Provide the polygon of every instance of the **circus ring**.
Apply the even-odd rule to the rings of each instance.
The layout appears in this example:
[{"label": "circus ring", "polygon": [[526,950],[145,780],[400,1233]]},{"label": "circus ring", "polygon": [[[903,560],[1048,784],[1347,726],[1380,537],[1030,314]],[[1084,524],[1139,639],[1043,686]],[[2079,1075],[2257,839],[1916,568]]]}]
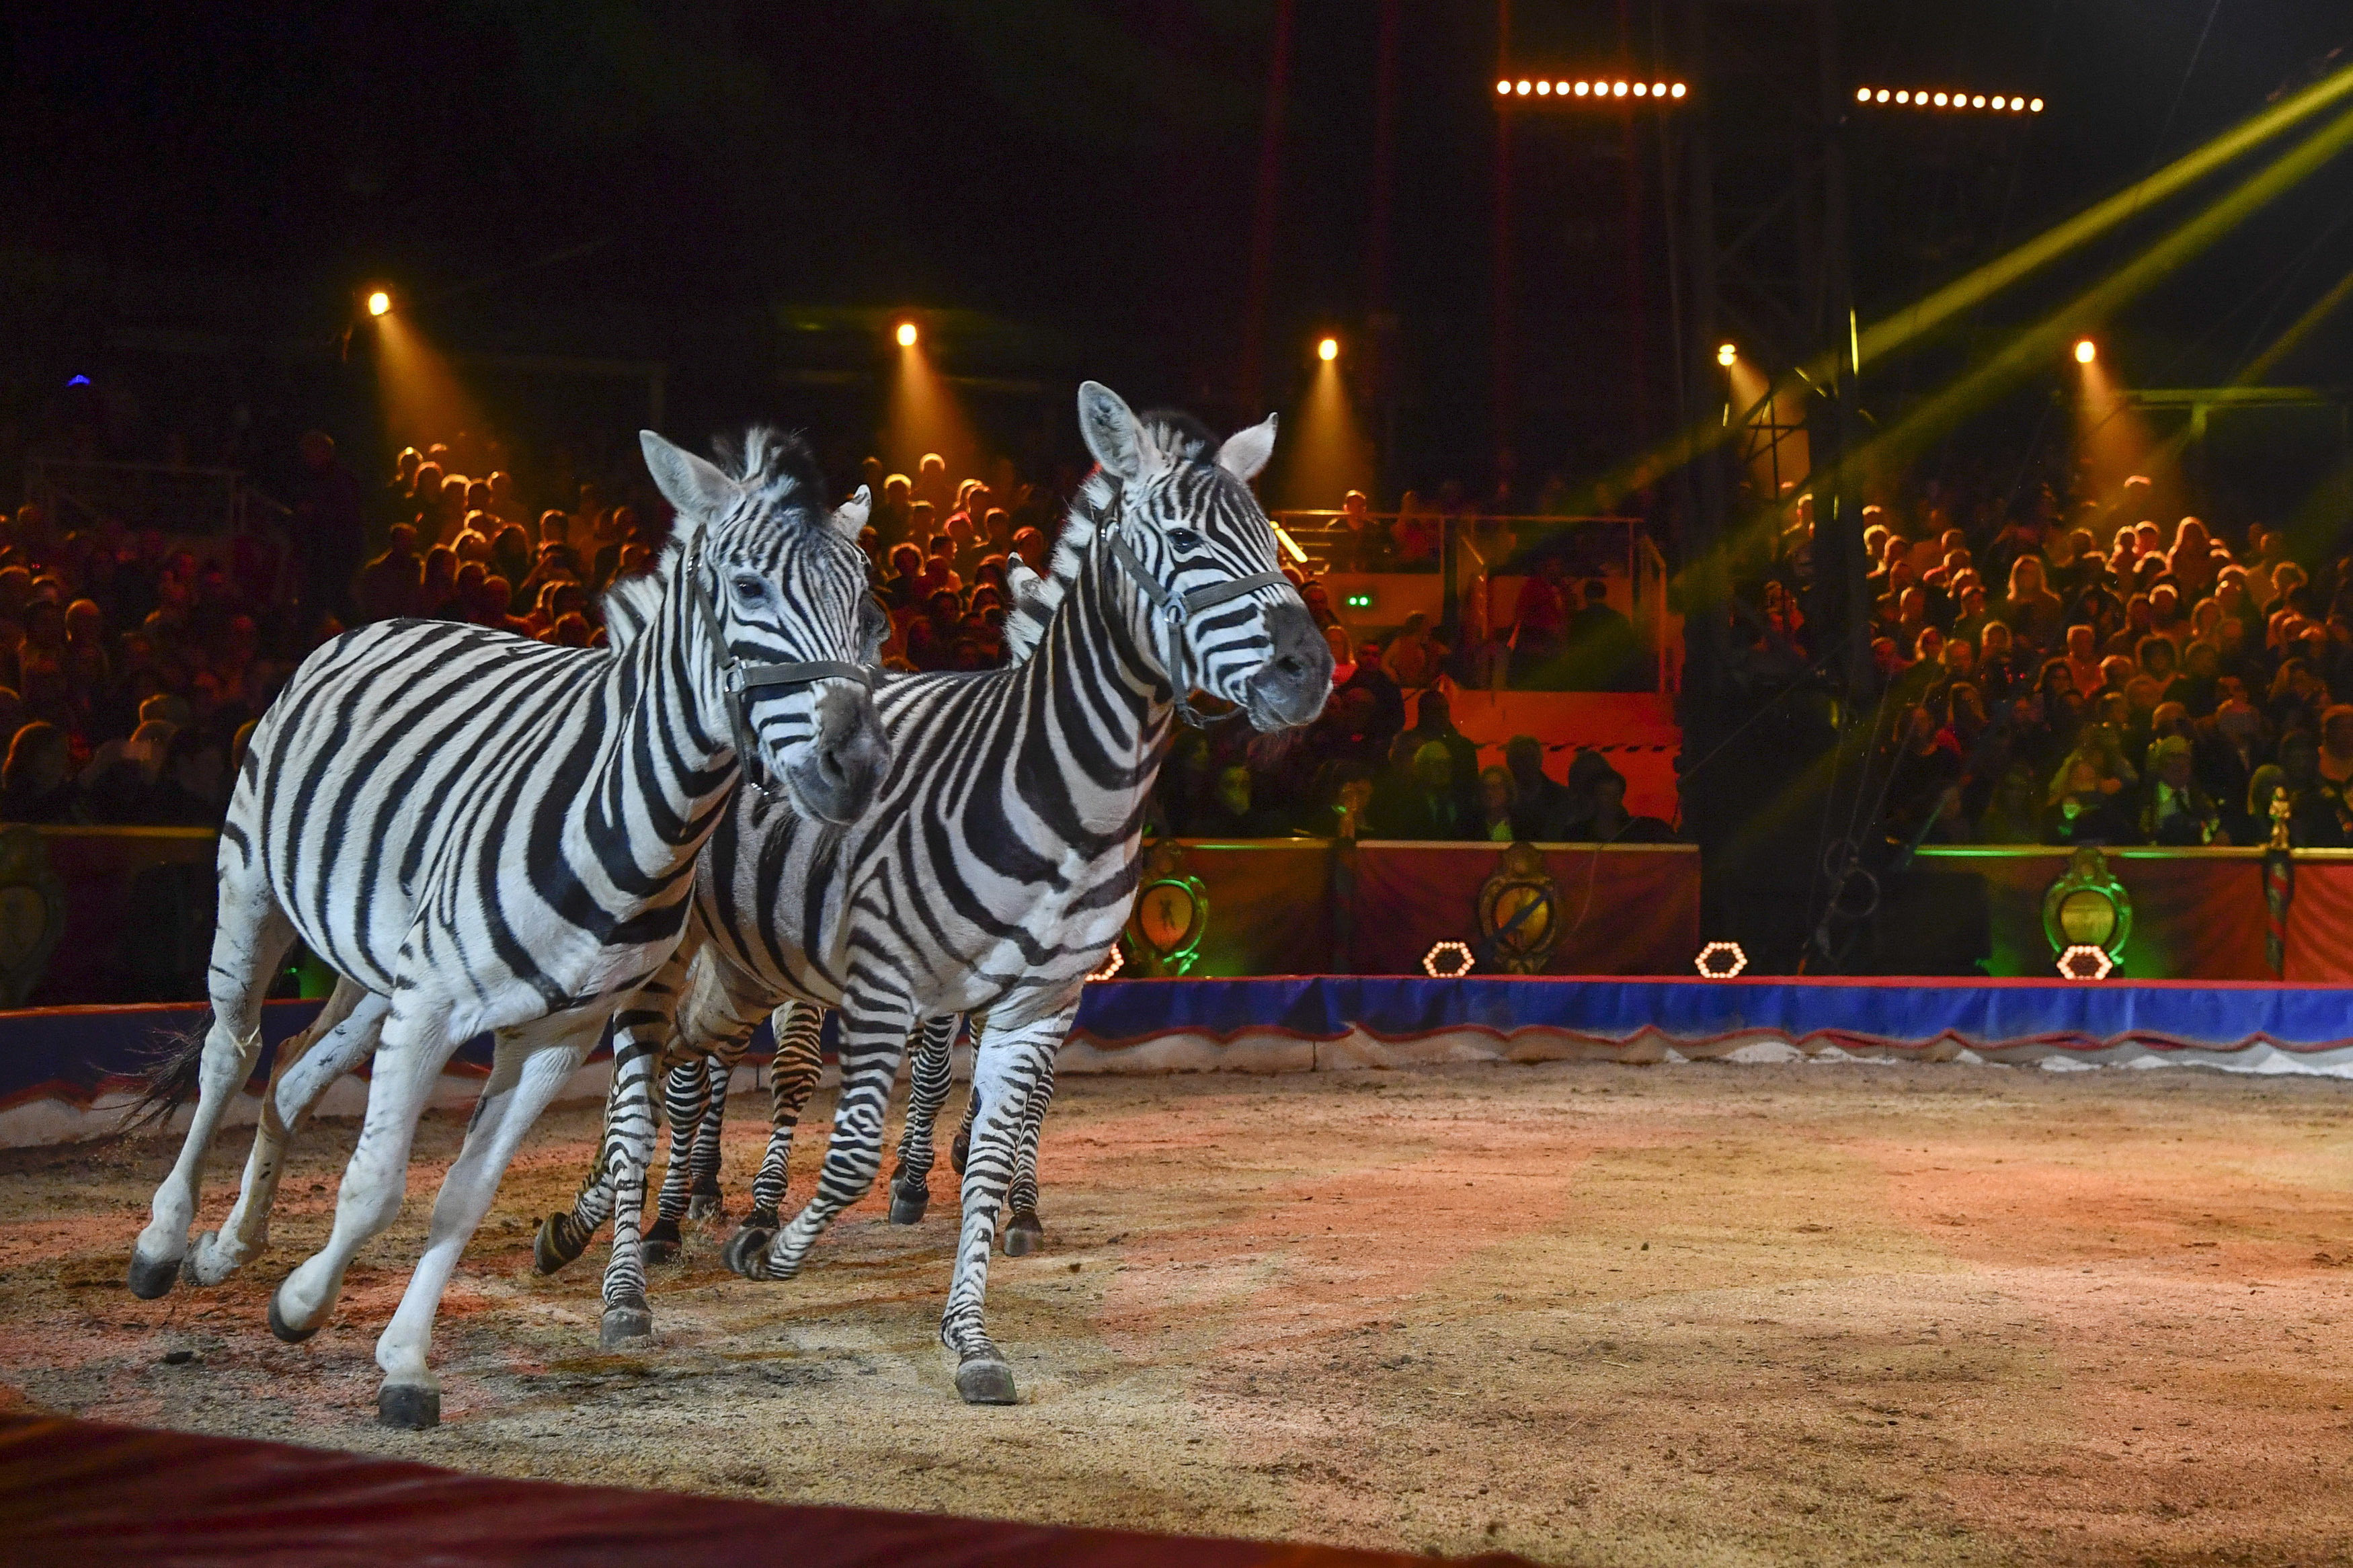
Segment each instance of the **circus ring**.
[{"label": "circus ring", "polygon": [[[164,1140],[56,1142],[0,1152],[8,1553],[319,1560],[405,1545],[468,1563],[610,1546],[711,1562],[790,1539],[796,1561],[1300,1561],[1200,1536],[1574,1563],[1772,1558],[1920,1563],[2324,1559],[2353,1541],[2353,1358],[2342,1329],[2353,1311],[2352,989],[2327,985],[1326,979],[1113,983],[1092,988],[1040,1156],[1048,1250],[992,1268],[992,1326],[1023,1377],[1025,1404],[987,1413],[958,1406],[934,1334],[951,1258],[949,1177],[923,1226],[893,1228],[871,1197],[847,1215],[797,1282],[754,1286],[723,1271],[711,1226],[654,1283],[658,1339],[640,1354],[599,1354],[593,1264],[542,1279],[529,1263],[533,1223],[565,1200],[590,1156],[601,1069],[592,1065],[527,1144],[448,1296],[438,1340],[446,1424],[419,1435],[374,1426],[372,1349],[423,1237],[424,1200],[362,1256],[337,1318],[304,1346],[281,1346],[261,1325],[267,1290],[324,1235],[353,1124],[331,1119],[296,1149],[269,1255],[224,1287],[138,1303],[121,1286],[123,1252],[169,1155]],[[100,1038],[134,1042],[169,1015],[18,1014],[0,1021],[13,1128],[111,1114]],[[468,1084],[457,1076],[420,1136],[412,1194],[428,1192],[458,1145]],[[765,1130],[758,1093],[734,1103],[725,1162],[736,1212]],[[206,1169],[206,1223],[223,1213],[243,1148],[226,1138]],[[808,1192],[819,1149],[802,1141],[792,1187]],[[608,1489],[723,1496],[718,1509]],[[272,1005],[273,1036],[300,1026],[297,1004]]]}]

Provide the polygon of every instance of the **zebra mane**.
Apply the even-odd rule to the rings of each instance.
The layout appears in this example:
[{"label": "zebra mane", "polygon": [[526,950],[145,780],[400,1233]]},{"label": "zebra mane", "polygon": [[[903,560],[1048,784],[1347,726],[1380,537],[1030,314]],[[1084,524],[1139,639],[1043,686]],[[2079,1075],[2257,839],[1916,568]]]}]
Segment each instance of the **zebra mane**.
[{"label": "zebra mane", "polygon": [[1099,469],[1090,475],[1073,497],[1050,558],[1047,574],[1041,577],[1017,555],[1008,558],[1007,584],[1011,598],[1003,628],[1011,665],[1024,663],[1041,640],[1071,584],[1075,581],[1103,520],[1116,504],[1116,484]]},{"label": "zebra mane", "polygon": [[821,498],[828,493],[815,454],[804,434],[766,426],[752,426],[739,443],[723,436],[713,440],[713,451],[721,468],[744,486],[753,508],[760,511],[796,512],[810,519],[822,518],[826,510]]},{"label": "zebra mane", "polygon": [[1163,453],[1180,461],[1205,461],[1215,456],[1219,440],[1204,423],[1193,416],[1179,410],[1154,409],[1138,416],[1138,420],[1150,442]]},{"label": "zebra mane", "polygon": [[602,599],[608,649],[617,657],[625,652],[631,643],[659,615],[667,588],[674,577],[683,549],[674,538],[664,549],[654,571],[612,581]]}]

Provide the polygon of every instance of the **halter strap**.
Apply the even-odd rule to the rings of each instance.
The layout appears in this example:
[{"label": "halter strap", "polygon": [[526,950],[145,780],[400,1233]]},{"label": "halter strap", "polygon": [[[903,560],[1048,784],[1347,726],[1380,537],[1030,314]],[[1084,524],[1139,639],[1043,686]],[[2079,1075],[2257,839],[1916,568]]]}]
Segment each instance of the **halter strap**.
[{"label": "halter strap", "polygon": [[1175,709],[1179,718],[1193,728],[1203,729],[1208,725],[1188,702],[1193,685],[1190,651],[1181,631],[1190,616],[1210,607],[1289,581],[1280,571],[1269,571],[1232,578],[1187,592],[1181,597],[1150,574],[1119,531],[1106,529],[1104,536],[1108,551],[1158,613],[1162,658],[1175,693]]},{"label": "halter strap", "polygon": [[724,638],[713,600],[700,573],[704,533],[699,528],[691,542],[684,564],[699,620],[717,653],[725,710],[739,766],[753,787],[763,795],[773,794],[766,766],[755,745],[748,721],[744,693],[757,689],[809,685],[825,679],[854,679],[871,690],[876,683],[874,672],[864,667],[831,659],[771,664],[747,664],[735,656]]}]

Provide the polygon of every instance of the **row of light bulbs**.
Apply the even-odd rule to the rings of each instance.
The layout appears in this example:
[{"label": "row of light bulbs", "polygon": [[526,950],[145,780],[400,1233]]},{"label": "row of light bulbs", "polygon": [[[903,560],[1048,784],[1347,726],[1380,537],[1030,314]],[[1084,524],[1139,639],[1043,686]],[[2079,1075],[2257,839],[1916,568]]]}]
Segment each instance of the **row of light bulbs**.
[{"label": "row of light bulbs", "polygon": [[1942,91],[1896,89],[1865,87],[1856,89],[1856,102],[1870,104],[1894,104],[1924,108],[1963,109],[2041,113],[2046,106],[2042,99]]},{"label": "row of light bulbs", "polygon": [[1618,99],[1630,97],[1682,100],[1687,95],[1687,86],[1681,82],[1600,81],[1562,81],[1503,79],[1496,83],[1499,96]]}]

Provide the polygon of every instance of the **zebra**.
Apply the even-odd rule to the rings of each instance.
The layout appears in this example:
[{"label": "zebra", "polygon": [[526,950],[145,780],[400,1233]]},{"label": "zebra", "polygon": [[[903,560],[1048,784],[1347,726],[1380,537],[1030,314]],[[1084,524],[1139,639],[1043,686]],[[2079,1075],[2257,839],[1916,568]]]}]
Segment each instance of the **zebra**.
[{"label": "zebra", "polygon": [[[854,509],[828,519],[814,459],[801,438],[754,428],[727,472],[645,431],[640,443],[656,483],[693,533],[670,546],[638,595],[640,625],[624,650],[567,649],[462,624],[393,620],[346,632],[306,658],[253,735],[222,832],[209,1031],[158,1089],[195,1078],[200,1103],[132,1254],[128,1283],[145,1299],[168,1291],[187,1253],[197,1168],[229,1097],[252,1069],[266,980],[298,934],[344,982],[312,1044],[326,1083],[375,1046],[367,1115],[341,1185],[332,1237],[274,1292],[268,1320],[281,1340],[303,1341],[327,1321],[353,1254],[397,1215],[414,1131],[427,1092],[458,1043],[486,1028],[497,1037],[493,1069],[436,1205],[428,1246],[378,1347],[380,1421],[401,1427],[438,1423],[439,1390],[427,1362],[438,1298],[522,1133],[594,1044],[608,1013],[626,1026],[633,996],[680,942],[699,853],[747,774],[779,791],[777,806],[838,830],[867,810],[890,764],[860,654],[877,636]],[[642,1084],[650,1065],[624,1056],[615,1074]]]},{"label": "zebra", "polygon": [[[876,698],[895,762],[874,812],[843,834],[819,836],[748,795],[712,836],[697,879],[693,929],[647,992],[672,1004],[685,1058],[747,1034],[778,1001],[796,995],[839,1008],[843,1084],[816,1197],[764,1247],[744,1249],[742,1272],[759,1279],[792,1277],[831,1217],[869,1189],[880,1167],[883,1108],[904,1040],[918,1018],[986,1011],[974,1076],[981,1105],[965,1178],[957,1262],[941,1331],[965,1402],[1010,1404],[1018,1389],[983,1323],[987,1263],[1022,1130],[1075,1012],[1080,990],[1124,925],[1136,886],[1144,809],[1171,731],[1198,689],[1236,704],[1262,730],[1312,722],[1328,695],[1332,658],[1297,591],[1276,568],[1274,533],[1248,487],[1271,454],[1273,416],[1218,444],[1183,416],[1136,416],[1110,389],[1088,382],[1078,395],[1082,433],[1099,467],[1073,506],[1058,548],[1071,552],[1071,586],[1029,660],[1008,670],[892,679]],[[643,1127],[605,1139],[617,1217],[605,1293],[642,1291],[642,1258],[634,1226],[651,1137]]]},{"label": "zebra", "polygon": [[[654,1221],[643,1229],[643,1256],[649,1264],[666,1262],[682,1246],[681,1221],[718,1215],[724,1201],[718,1179],[727,1086],[750,1038],[746,1035],[668,1066],[663,1110],[672,1131],[670,1155]],[[812,1003],[788,1000],[772,1015],[771,1131],[762,1165],[753,1185],[753,1206],[726,1255],[733,1268],[751,1233],[777,1229],[793,1137],[820,1074],[820,1034],[826,1009]],[[894,1224],[917,1224],[928,1201],[930,1125],[949,1091],[950,1053],[961,1019],[953,1016],[924,1021],[913,1058],[913,1091],[898,1155],[901,1174],[920,1146],[921,1172],[903,1193],[894,1178],[892,1215]],[[1077,567],[1076,552],[1058,551],[1052,560],[1058,574],[1043,578],[1017,555],[1007,562],[1007,584],[1013,605],[1004,627],[1009,665],[1019,665],[1034,650]],[[551,1275],[578,1258],[615,1207],[607,1165],[600,1160],[585,1181],[571,1209],[546,1215],[533,1239],[536,1271]],[[1042,1244],[1042,1229],[1036,1216],[1035,1131],[1023,1141],[1029,1164],[1014,1177],[1005,1240],[1008,1256],[1022,1256]],[[974,1108],[970,1099],[953,1157],[960,1174]]]}]

